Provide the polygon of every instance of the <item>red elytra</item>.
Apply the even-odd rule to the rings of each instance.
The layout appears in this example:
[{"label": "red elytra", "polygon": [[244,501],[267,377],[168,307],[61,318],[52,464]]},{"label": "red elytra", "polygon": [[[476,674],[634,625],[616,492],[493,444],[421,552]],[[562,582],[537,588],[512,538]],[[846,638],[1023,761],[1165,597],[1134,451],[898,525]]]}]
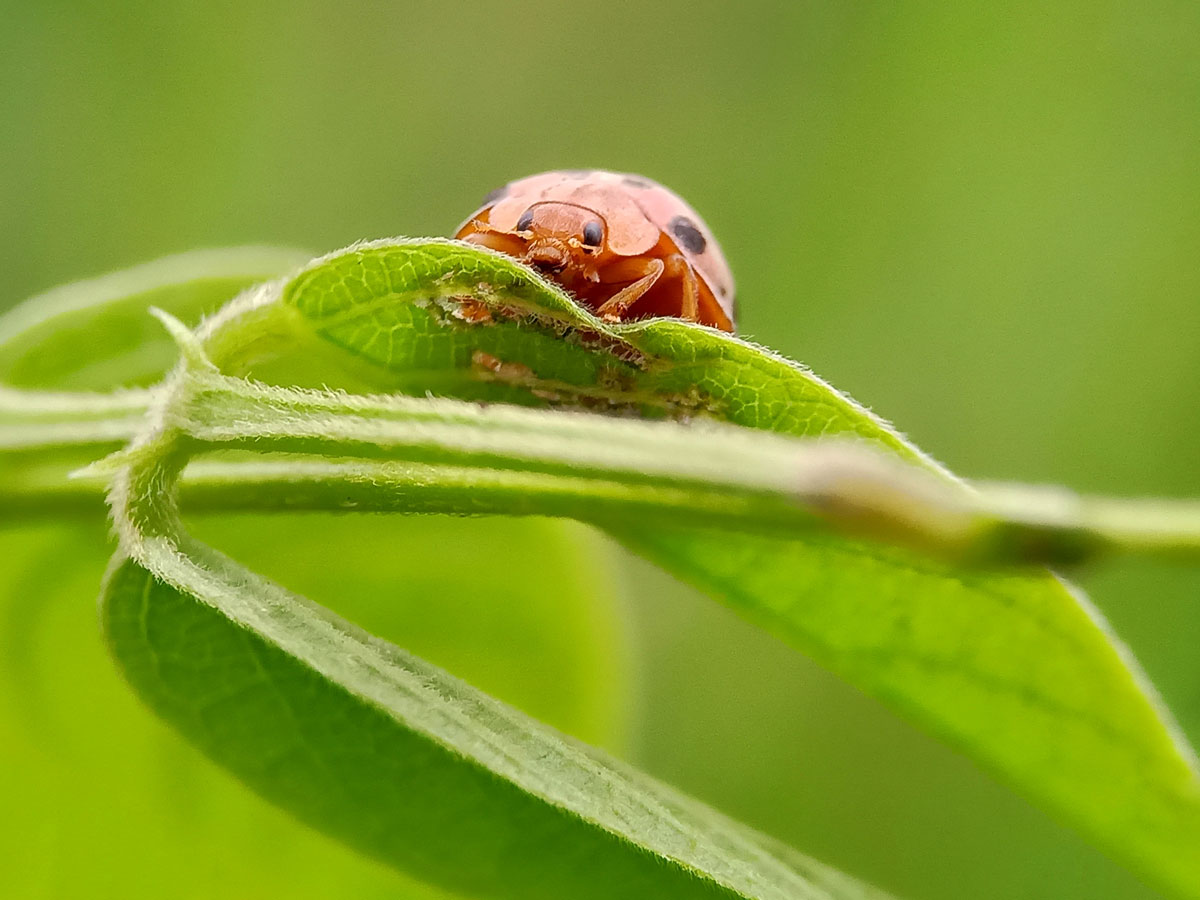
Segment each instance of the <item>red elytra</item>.
[{"label": "red elytra", "polygon": [[582,303],[610,322],[659,316],[677,317],[733,332],[735,325],[734,283],[727,262],[705,223],[681,197],[659,184],[640,176],[593,170],[568,170],[543,173],[514,181],[488,195],[483,205],[458,228],[454,237],[516,257],[562,285]]}]

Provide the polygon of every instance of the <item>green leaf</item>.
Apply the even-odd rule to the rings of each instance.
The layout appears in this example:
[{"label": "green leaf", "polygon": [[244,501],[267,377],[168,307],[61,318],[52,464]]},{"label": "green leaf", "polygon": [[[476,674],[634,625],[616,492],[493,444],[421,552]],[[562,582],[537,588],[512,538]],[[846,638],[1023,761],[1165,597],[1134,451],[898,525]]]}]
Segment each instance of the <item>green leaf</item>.
[{"label": "green leaf", "polygon": [[620,747],[625,733],[631,662],[611,570],[610,550],[593,533],[572,523],[533,517],[515,519],[432,516],[349,516],[337,513],[212,515],[194,516],[193,531],[250,569],[342,615],[373,635],[389,640],[454,672],[477,687],[584,741]]},{"label": "green leaf", "polygon": [[153,384],[176,362],[178,350],[167,334],[145,312],[151,305],[167,309],[180,318],[190,322],[212,313],[242,289],[300,266],[310,257],[301,251],[266,247],[245,247],[187,252],[52,290],[27,300],[0,316],[0,379],[6,385],[40,390],[85,391]]},{"label": "green leaf", "polygon": [[[785,441],[755,431],[798,437],[853,434],[917,466],[953,496],[973,496],[890,428],[795,364],[731,337],[672,320],[613,325],[599,321],[512,260],[442,241],[367,244],[313,263],[293,279],[265,286],[226,307],[195,335],[173,324],[190,366],[177,372],[136,452],[122,456],[114,507],[125,550],[173,587],[178,619],[197,598],[225,615],[211,620],[282,654],[271,663],[292,668],[282,681],[309,695],[317,672],[324,702],[375,716],[351,716],[364,730],[323,735],[327,753],[351,753],[383,723],[397,748],[415,736],[521,790],[484,805],[498,816],[511,801],[559,833],[556,815],[567,809],[575,846],[639,848],[675,863],[629,876],[651,891],[686,874],[755,898],[806,889],[835,877],[684,801],[669,798],[656,788],[604,762],[616,781],[578,780],[597,760],[413,658],[377,642],[182,535],[171,511],[174,467],[205,442],[250,446],[269,437],[282,447],[320,456],[357,455],[533,472],[619,478],[653,489],[757,490],[787,478]],[[1137,671],[1086,604],[1046,572],[979,572],[831,534],[806,539],[697,525],[679,504],[651,521],[616,513],[604,522],[630,545],[719,597],[953,744],[1155,881],[1185,896],[1200,896],[1195,856],[1200,820],[1195,760]],[[186,656],[167,623],[141,642],[126,629],[113,645],[146,695],[182,728],[270,795],[356,845],[444,882],[470,884],[490,870],[454,868],[444,847],[459,831],[398,829],[424,843],[398,847],[371,828],[397,812],[384,802],[365,820],[346,813],[360,799],[338,787],[339,769],[263,770],[239,739],[212,742],[211,735],[244,713],[236,696],[197,726],[210,680],[187,675],[169,684],[145,659]],[[656,446],[650,423],[578,420],[547,412],[516,428],[512,416],[484,411],[477,423],[449,402],[381,400],[258,387],[217,374],[206,354],[222,369],[290,382],[289,363],[312,382],[586,409],[693,423]],[[542,871],[517,854],[499,891],[574,886],[579,874],[566,860]],[[741,439],[761,468],[724,456]],[[698,419],[748,426],[736,439]],[[591,516],[587,491],[578,491],[576,517]],[[513,726],[499,746],[492,727],[501,719]],[[632,815],[649,797],[656,809],[647,819]],[[633,864],[619,852],[610,859],[614,873]],[[984,538],[1009,541],[1015,533],[1001,530]],[[329,495],[333,478],[309,487]],[[115,588],[110,605],[132,600]],[[247,685],[250,713],[260,700]],[[439,684],[432,698],[415,689]],[[141,572],[145,591],[161,593]],[[1037,529],[1015,535],[1037,542]]]},{"label": "green leaf", "polygon": [[[69,481],[66,474],[126,442],[136,431],[149,401],[148,392],[128,389],[158,381],[178,359],[175,343],[145,311],[154,304],[192,322],[213,313],[239,291],[299,266],[308,256],[297,250],[247,247],[186,253],[57,288],[19,304],[0,316],[0,518],[43,517],[79,509],[100,511],[94,486]],[[126,388],[107,395],[98,391]]]},{"label": "green leaf", "polygon": [[[411,655],[360,631],[327,610],[287,591],[185,535],[174,513],[173,490],[179,457],[173,425],[159,431],[182,410],[174,391],[188,388],[191,367],[211,371],[201,349],[178,324],[170,323],[189,361],[171,380],[112,491],[122,548],[137,555],[115,565],[105,586],[103,614],[115,657],[146,700],[192,739],[269,797],[353,845],[443,885],[509,897],[612,896],[876,897],[880,894],[709,811],[573,742]],[[426,604],[435,606],[450,573],[441,573]],[[561,554],[561,549],[542,540],[536,551]],[[538,592],[562,604],[564,591]],[[474,564],[478,555],[467,545],[461,553]],[[479,564],[485,580],[504,582]],[[255,329],[268,321],[250,311]]]},{"label": "green leaf", "polygon": [[101,518],[88,527],[50,523],[0,530],[0,703],[0,794],[5,798],[0,841],[7,864],[3,878],[4,896],[24,898],[85,897],[165,897],[200,900],[229,893],[233,884],[239,896],[313,898],[336,896],[439,896],[294,821],[216,767],[145,709],[116,669],[99,633],[94,602],[99,579],[112,550]]},{"label": "green leaf", "polygon": [[[1137,667],[1088,602],[1050,573],[996,574],[952,568],[900,551],[831,536],[803,541],[623,523],[612,528],[628,545],[717,597],[968,754],[1007,783],[1073,824],[1149,878],[1186,896],[1200,896],[1200,789],[1195,756]],[[358,358],[398,373],[414,371],[438,386],[462,385],[461,396],[487,396],[545,405],[568,402],[685,417],[700,415],[799,437],[853,434],[940,471],[885,424],[793,363],[732,337],[665,319],[616,326],[598,321],[516,264],[441,242],[419,246],[382,244],[339,253],[309,268],[284,288],[284,301],[310,321],[315,332]],[[479,367],[479,348],[505,365]]]},{"label": "green leaf", "polygon": [[192,542],[174,564],[152,549],[156,562],[203,594],[203,603],[163,583],[128,559],[112,570],[104,592],[103,619],[112,648],[130,681],[149,703],[208,753],[274,801],[353,846],[433,882],[480,895],[519,898],[751,897],[766,898],[882,897],[878,893],[761,837],[507,708],[427,663],[364,633]]},{"label": "green leaf", "polygon": [[[0,536],[0,700],[0,792],[6,800],[0,838],[6,857],[22,863],[7,867],[3,883],[10,896],[163,896],[206,899],[236,883],[247,895],[327,896],[339,890],[362,895],[396,889],[396,874],[361,864],[354,854],[299,827],[197,756],[189,747],[145,713],[114,668],[97,631],[91,600],[111,549],[106,539],[101,498],[63,475],[117,443],[104,441],[72,451],[0,454],[1,510],[12,519]],[[0,381],[61,389],[94,390],[156,380],[173,364],[178,354],[169,339],[145,314],[145,299],[192,320],[213,311],[239,290],[303,262],[301,254],[233,251],[227,264],[216,253],[192,254],[65,287],[33,299],[0,318]],[[89,526],[29,521],[32,515],[47,517],[58,507],[46,502],[48,489],[61,499],[84,498]],[[96,330],[79,329],[78,321],[89,321]]]},{"label": "green leaf", "polygon": [[[135,431],[147,402],[142,391],[117,394],[9,392],[0,384],[0,435],[11,436],[27,425],[44,429],[28,450],[0,450],[0,574],[0,792],[7,800],[0,842],[21,865],[4,884],[18,896],[119,894],[208,898],[236,883],[244,894],[443,896],[296,824],[211,766],[145,714],[118,676],[99,639],[91,606],[107,555],[102,500],[95,484],[66,480],[65,473],[116,446]],[[394,637],[546,720],[592,741],[620,743],[627,660],[603,555],[589,536],[544,520],[511,521],[307,516],[204,516],[196,521],[200,532],[257,568],[332,604],[381,635]],[[192,320],[213,312],[232,295],[307,258],[293,251],[239,250],[190,254],[58,289],[0,316],[0,383],[14,371],[62,390],[88,391],[155,380],[178,358],[174,343],[145,311],[149,302]],[[432,577],[423,562],[439,570],[437,604],[424,604],[425,591],[398,587],[388,574],[414,582]],[[50,518],[79,513],[89,527],[29,521]],[[476,569],[454,564],[468,546],[486,566]],[[57,427],[56,447],[46,441],[46,425]],[[63,423],[79,425],[78,441],[62,430]],[[395,557],[389,570],[365,563]],[[86,340],[76,321],[104,341]],[[190,873],[185,885],[173,879],[185,867]]]},{"label": "green leaf", "polygon": [[[21,862],[5,868],[5,894],[16,897],[169,896],[197,900],[228,891],[233,883],[246,896],[328,897],[336,893],[359,896],[441,896],[300,826],[213,766],[148,714],[120,677],[97,631],[93,601],[110,549],[101,497],[93,486],[65,480],[65,473],[126,440],[136,426],[116,437],[56,451],[0,452],[0,510],[7,521],[0,535],[0,667],[0,794],[5,798],[0,840],[6,858]],[[191,321],[212,312],[243,288],[297,266],[308,258],[300,252],[241,250],[187,254],[57,289],[18,306],[0,318],[0,383],[89,391],[158,380],[177,359],[175,344],[144,311],[150,301]],[[247,524],[205,519],[206,532],[241,542]],[[64,524],[51,517],[73,499],[89,524]],[[344,537],[364,545],[362,534]]]}]

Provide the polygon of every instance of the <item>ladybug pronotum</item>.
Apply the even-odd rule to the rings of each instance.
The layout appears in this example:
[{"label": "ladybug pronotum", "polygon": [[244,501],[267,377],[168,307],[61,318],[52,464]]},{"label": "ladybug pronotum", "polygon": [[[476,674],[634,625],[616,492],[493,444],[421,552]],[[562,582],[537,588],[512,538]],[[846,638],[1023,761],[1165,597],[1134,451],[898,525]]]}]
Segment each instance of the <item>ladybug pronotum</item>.
[{"label": "ladybug pronotum", "polygon": [[582,303],[608,321],[663,316],[676,317],[732,332],[735,326],[734,283],[725,258],[705,224],[685,201],[663,186],[643,177],[596,170],[568,170],[544,173],[517,180],[489,194],[482,207],[459,227],[454,237],[516,257],[559,283]]}]

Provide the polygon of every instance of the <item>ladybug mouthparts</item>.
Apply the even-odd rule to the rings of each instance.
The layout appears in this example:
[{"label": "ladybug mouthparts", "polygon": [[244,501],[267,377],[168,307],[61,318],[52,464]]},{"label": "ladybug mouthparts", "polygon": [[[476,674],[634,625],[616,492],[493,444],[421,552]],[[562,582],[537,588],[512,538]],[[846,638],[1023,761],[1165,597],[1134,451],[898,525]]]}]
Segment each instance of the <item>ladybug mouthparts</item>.
[{"label": "ladybug mouthparts", "polygon": [[551,238],[543,238],[539,240],[531,241],[526,252],[526,259],[528,263],[541,270],[557,273],[562,271],[571,261],[572,256],[568,247],[561,241]]}]

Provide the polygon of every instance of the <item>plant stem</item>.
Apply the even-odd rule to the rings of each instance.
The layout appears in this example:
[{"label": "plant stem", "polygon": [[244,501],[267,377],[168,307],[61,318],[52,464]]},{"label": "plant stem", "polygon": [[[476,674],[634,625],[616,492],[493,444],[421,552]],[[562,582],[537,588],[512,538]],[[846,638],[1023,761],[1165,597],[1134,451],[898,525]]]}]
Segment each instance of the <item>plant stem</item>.
[{"label": "plant stem", "polygon": [[[566,516],[600,524],[618,517],[798,537],[822,527],[908,546],[925,553],[980,565],[1071,564],[1113,552],[1191,558],[1200,555],[1200,502],[1081,497],[1059,488],[980,484],[968,489],[850,442],[798,440],[726,426],[691,426],[399,396],[367,397],[272,387],[206,372],[190,374],[189,402],[172,415],[198,452],[235,448],[292,453],[266,460],[200,460],[188,466],[181,480],[181,501],[188,511],[252,510],[281,511],[312,510]],[[66,474],[95,456],[115,449],[137,432],[155,395],[150,390],[100,396],[0,390],[0,523],[63,516],[92,516],[102,508],[103,478],[66,479]]]}]

